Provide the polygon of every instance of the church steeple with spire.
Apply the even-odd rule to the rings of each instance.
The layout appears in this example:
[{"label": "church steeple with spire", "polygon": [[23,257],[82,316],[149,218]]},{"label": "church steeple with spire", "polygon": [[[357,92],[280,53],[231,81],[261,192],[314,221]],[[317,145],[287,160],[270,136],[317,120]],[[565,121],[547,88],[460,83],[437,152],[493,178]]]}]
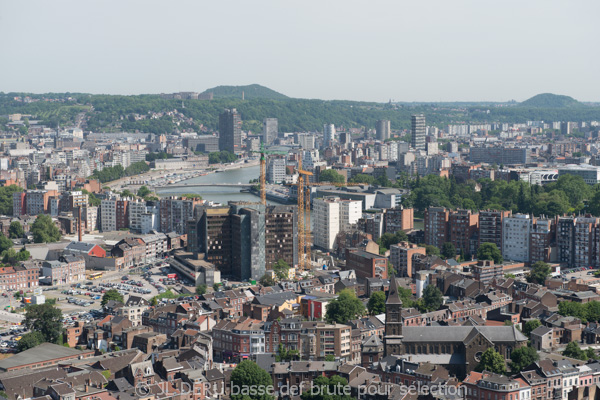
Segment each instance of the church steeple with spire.
[{"label": "church steeple with spire", "polygon": [[390,279],[390,287],[386,304],[385,336],[384,340],[385,346],[385,354],[388,355],[401,354],[402,342],[402,319],[401,315],[402,305],[402,301],[399,295],[398,284],[395,275],[392,275]]}]

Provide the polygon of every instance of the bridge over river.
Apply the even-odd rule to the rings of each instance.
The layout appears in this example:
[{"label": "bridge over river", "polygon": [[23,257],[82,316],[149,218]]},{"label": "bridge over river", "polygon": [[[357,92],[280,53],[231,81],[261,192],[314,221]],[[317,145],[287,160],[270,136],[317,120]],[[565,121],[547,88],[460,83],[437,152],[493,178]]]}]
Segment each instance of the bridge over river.
[{"label": "bridge over river", "polygon": [[169,188],[167,189],[184,188],[207,187],[231,187],[244,189],[246,188],[250,188],[255,184],[231,183],[182,183],[178,184],[170,184],[162,186],[157,186],[154,188],[158,189]]}]

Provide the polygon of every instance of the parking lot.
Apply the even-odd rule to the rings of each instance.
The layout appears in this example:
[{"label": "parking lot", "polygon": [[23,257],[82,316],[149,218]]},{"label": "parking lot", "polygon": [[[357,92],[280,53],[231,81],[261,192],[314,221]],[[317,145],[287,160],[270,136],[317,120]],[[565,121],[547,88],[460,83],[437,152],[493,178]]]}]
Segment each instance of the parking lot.
[{"label": "parking lot", "polygon": [[581,267],[579,268],[564,268],[561,272],[561,278],[566,281],[573,279],[592,280],[598,279],[593,274],[599,270],[588,267]]}]

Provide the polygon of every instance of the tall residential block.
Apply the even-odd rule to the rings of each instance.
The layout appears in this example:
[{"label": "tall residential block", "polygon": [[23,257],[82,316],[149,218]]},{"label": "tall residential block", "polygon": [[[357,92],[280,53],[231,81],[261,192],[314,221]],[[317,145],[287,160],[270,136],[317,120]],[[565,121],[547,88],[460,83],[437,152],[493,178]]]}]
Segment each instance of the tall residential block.
[{"label": "tall residential block", "polygon": [[449,218],[448,230],[450,235],[450,241],[455,247],[457,252],[467,255],[474,254],[477,249],[470,245],[473,240],[476,244],[476,240],[478,219],[478,214],[474,214],[469,210],[457,210],[450,213]]},{"label": "tall residential block", "polygon": [[502,227],[503,219],[509,217],[512,213],[509,211],[483,210],[479,212],[479,218],[478,222],[479,228],[479,246],[483,243],[494,243],[500,249],[502,249]]},{"label": "tall residential block", "polygon": [[376,123],[376,136],[377,140],[384,141],[390,138],[391,134],[390,124],[390,120],[378,120]]},{"label": "tall residential block", "polygon": [[524,262],[529,262],[529,246],[532,221],[529,215],[523,214],[516,214],[510,217],[504,218],[503,225],[502,255],[504,259],[508,260]]},{"label": "tall residential block", "polygon": [[174,231],[179,234],[186,234],[187,225],[187,221],[193,217],[194,209],[195,205],[200,203],[201,199],[187,199],[175,197],[168,197],[160,200],[159,206],[160,212],[160,231],[166,233]]},{"label": "tall residential block", "polygon": [[435,246],[440,249],[441,249],[444,243],[448,241],[449,236],[448,232],[449,210],[442,207],[430,207],[424,211],[424,230],[425,242],[426,244]]},{"label": "tall residential block", "polygon": [[400,207],[391,208],[387,209],[384,215],[384,233],[392,233],[394,234],[399,231],[408,231],[414,228],[414,208],[406,208],[399,206]]},{"label": "tall residential block", "polygon": [[323,147],[328,147],[332,145],[335,141],[335,137],[336,131],[335,126],[332,124],[325,124],[323,128]]},{"label": "tall residential block", "polygon": [[548,262],[550,261],[551,253],[551,246],[553,241],[554,231],[555,228],[553,219],[539,218],[533,221],[531,229],[530,250],[530,261],[532,264],[539,261]]},{"label": "tall residential block", "polygon": [[240,114],[238,113],[236,109],[225,109],[219,116],[219,149],[222,151],[228,151],[237,154],[242,152],[242,147],[241,132],[242,122]]},{"label": "tall residential block", "polygon": [[426,120],[423,114],[417,115],[411,115],[411,144],[414,149],[419,150],[426,150]]},{"label": "tall residential block", "polygon": [[278,133],[278,118],[265,118],[263,121],[263,143],[268,146],[272,144],[277,137]]},{"label": "tall residential block", "polygon": [[326,197],[313,200],[314,245],[328,250],[333,250],[337,234],[342,231],[349,231],[353,225],[357,224],[362,215],[362,202],[359,200],[344,200],[334,196],[326,196]]}]

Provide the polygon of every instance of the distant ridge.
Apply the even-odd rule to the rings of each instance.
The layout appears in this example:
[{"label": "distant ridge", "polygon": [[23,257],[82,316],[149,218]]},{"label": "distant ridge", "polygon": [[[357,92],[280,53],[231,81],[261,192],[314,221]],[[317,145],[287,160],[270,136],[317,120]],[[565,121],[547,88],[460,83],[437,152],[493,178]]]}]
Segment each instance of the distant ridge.
[{"label": "distant ridge", "polygon": [[553,93],[543,93],[532,97],[529,99],[524,101],[519,104],[520,106],[536,108],[569,108],[583,106],[583,104],[573,98],[569,96],[552,94]]},{"label": "distant ridge", "polygon": [[202,94],[213,93],[213,98],[236,98],[241,99],[243,94],[244,99],[287,99],[287,96],[264,86],[257,84],[250,84],[252,85],[238,86],[218,86],[207,90]]}]

